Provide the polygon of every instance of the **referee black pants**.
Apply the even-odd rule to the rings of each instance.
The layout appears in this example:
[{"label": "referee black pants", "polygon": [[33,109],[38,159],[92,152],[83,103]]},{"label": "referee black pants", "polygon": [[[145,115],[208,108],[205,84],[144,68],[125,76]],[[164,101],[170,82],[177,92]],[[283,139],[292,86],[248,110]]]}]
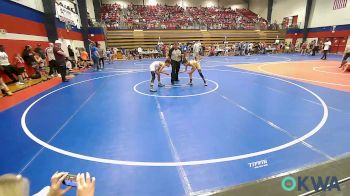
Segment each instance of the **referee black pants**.
[{"label": "referee black pants", "polygon": [[324,50],[323,53],[323,57],[322,55],[321,59],[326,60],[327,58],[327,56],[328,50]]},{"label": "referee black pants", "polygon": [[177,61],[171,60],[172,69],[171,76],[171,82],[174,83],[174,81],[178,81],[178,76],[180,69],[180,60],[179,62]]},{"label": "referee black pants", "polygon": [[347,60],[350,56],[350,52],[348,53],[346,53],[343,58],[342,61],[343,61]]}]

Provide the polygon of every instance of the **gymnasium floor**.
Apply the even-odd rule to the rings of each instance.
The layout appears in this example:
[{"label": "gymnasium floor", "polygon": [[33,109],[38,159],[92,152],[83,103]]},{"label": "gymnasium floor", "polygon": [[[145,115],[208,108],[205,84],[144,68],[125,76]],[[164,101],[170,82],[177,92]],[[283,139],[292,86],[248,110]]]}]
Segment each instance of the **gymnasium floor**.
[{"label": "gymnasium floor", "polygon": [[184,84],[188,82],[186,74],[182,74],[178,86],[170,87],[170,78],[162,78],[166,86],[155,93],[149,93],[149,77],[148,66],[151,60],[120,61],[106,67],[103,72],[86,72],[79,75],[68,83],[60,84],[0,113],[1,146],[0,151],[1,160],[0,169],[1,173],[20,173],[31,180],[31,192],[35,193],[48,184],[52,174],[57,171],[67,171],[73,173],[88,171],[97,178],[96,195],[193,195],[206,193],[266,178],[312,166],[347,155],[350,151],[349,139],[350,93],[350,75],[341,73],[337,68],[342,56],[331,55],[328,61],[320,61],[318,56],[314,57],[295,55],[274,55],[243,57],[207,57],[202,60],[203,74],[209,81],[207,87],[203,86],[202,81],[195,77],[193,87]]}]

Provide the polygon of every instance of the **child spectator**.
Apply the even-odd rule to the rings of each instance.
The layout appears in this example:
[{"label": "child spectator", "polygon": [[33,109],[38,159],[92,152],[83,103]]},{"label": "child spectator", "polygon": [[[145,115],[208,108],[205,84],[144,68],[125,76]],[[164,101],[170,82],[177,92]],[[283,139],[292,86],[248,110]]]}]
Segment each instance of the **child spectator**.
[{"label": "child spectator", "polygon": [[44,62],[44,61],[41,57],[39,53],[36,53],[35,52],[34,57],[36,63],[36,67],[39,71],[44,81],[48,79],[47,77],[46,68]]},{"label": "child spectator", "polygon": [[72,63],[68,57],[65,58],[66,64],[66,68],[70,71],[74,70],[73,69]]},{"label": "child spectator", "polygon": [[15,62],[14,60],[15,64],[16,68],[17,68],[18,74],[20,74],[24,80],[31,80],[31,79],[28,75],[25,68],[25,63],[23,59],[18,52],[15,57]]},{"label": "child spectator", "polygon": [[83,68],[86,68],[87,66],[87,62],[89,59],[88,53],[87,53],[85,49],[82,49],[82,51],[80,55],[80,57],[82,61]]}]

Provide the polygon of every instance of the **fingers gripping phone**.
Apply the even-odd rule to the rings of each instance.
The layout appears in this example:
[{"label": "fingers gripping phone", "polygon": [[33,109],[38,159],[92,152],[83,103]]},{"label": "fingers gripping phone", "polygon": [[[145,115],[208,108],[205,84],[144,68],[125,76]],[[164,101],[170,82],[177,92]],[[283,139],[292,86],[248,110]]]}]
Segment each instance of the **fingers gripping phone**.
[{"label": "fingers gripping phone", "polygon": [[68,174],[66,178],[64,179],[62,183],[67,186],[69,186],[76,187],[77,185],[76,178],[77,180],[77,175],[72,174]]}]

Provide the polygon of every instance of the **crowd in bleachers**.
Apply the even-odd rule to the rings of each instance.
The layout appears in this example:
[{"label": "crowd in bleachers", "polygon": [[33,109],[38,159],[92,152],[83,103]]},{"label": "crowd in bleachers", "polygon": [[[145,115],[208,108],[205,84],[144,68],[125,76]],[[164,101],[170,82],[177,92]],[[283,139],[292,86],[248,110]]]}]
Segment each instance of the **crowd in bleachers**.
[{"label": "crowd in bleachers", "polygon": [[237,9],[213,7],[188,7],[185,9],[177,5],[173,6],[161,5],[138,5],[130,4],[126,9],[122,10],[120,4],[114,3],[116,4],[103,4],[101,10],[102,21],[104,21],[108,29],[198,29],[204,27],[207,29],[240,29],[244,30],[261,29],[267,29],[268,25],[267,21],[251,11],[247,9]]}]

